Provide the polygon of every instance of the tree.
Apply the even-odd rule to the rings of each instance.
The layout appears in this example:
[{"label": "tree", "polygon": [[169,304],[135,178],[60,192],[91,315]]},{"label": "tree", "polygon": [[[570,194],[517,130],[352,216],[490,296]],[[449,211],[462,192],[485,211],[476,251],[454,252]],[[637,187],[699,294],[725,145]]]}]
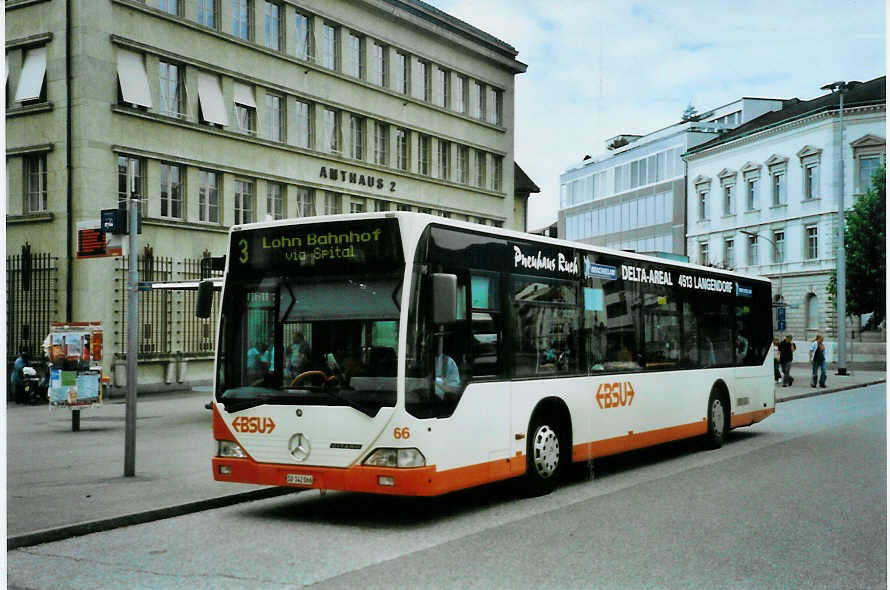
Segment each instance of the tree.
[{"label": "tree", "polygon": [[[886,190],[885,167],[880,167],[873,175],[871,188],[855,202],[851,210],[845,213],[844,243],[846,252],[846,314],[862,314],[873,313],[872,324],[877,325],[885,318],[886,312]],[[832,271],[826,290],[830,301],[834,306],[837,289],[836,271]]]}]

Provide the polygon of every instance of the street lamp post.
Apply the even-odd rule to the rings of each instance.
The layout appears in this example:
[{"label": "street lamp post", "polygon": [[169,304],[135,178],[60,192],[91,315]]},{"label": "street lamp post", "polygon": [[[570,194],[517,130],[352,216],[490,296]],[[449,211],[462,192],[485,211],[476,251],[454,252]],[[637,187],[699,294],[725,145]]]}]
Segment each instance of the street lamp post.
[{"label": "street lamp post", "polygon": [[851,85],[842,80],[821,86],[821,90],[828,90],[839,95],[839,137],[837,153],[838,155],[836,164],[840,187],[838,193],[839,239],[838,243],[836,269],[838,337],[838,356],[837,375],[847,375],[846,360],[846,303],[845,299],[846,289],[846,265],[844,241],[844,213],[845,203],[844,196],[845,192],[844,169],[844,131],[843,108],[844,93]]}]

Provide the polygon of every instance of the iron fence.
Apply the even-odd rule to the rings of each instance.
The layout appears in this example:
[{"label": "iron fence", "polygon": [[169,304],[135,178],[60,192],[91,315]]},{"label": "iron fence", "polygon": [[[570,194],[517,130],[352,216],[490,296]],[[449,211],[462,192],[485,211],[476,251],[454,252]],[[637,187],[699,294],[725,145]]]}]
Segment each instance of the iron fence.
[{"label": "iron fence", "polygon": [[[165,356],[173,353],[172,338],[172,292],[165,290],[140,290],[138,308],[138,338],[137,353],[140,358],[150,358],[154,356]],[[125,355],[127,350],[127,319],[128,295],[127,291],[130,256],[121,256],[119,260],[118,276],[115,280],[116,284],[117,305],[115,311],[117,318],[115,325],[115,340],[119,354]],[[146,246],[142,254],[137,256],[140,282],[163,281],[170,281],[174,278],[172,257],[155,257],[151,246]]]},{"label": "iron fence", "polygon": [[[213,353],[216,341],[217,319],[219,312],[220,292],[214,290],[210,317],[205,319],[196,316],[195,311],[197,296],[197,291],[183,291],[181,295],[181,308],[178,312],[182,338],[182,353],[190,355],[208,355]],[[209,277],[202,275],[202,259],[184,259],[182,263],[181,280],[198,280]],[[222,271],[209,271],[211,277],[222,276]],[[203,274],[207,276],[207,268]]]},{"label": "iron fence", "polygon": [[27,349],[35,356],[39,355],[42,343],[49,331],[51,322],[57,321],[58,304],[57,267],[58,258],[48,253],[32,253],[30,245],[26,244],[19,255],[7,256],[7,279],[6,283],[7,305],[7,362],[14,360],[22,349]]}]

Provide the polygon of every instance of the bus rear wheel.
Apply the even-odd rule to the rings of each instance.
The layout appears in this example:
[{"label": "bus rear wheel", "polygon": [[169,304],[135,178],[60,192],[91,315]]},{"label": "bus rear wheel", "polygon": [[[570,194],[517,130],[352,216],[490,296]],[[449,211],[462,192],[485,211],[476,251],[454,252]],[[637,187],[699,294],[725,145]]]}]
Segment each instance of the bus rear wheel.
[{"label": "bus rear wheel", "polygon": [[536,415],[530,425],[527,440],[527,461],[525,481],[526,492],[532,496],[548,494],[553,490],[561,474],[561,465],[562,461],[559,432],[557,422],[552,416],[542,415]]},{"label": "bus rear wheel", "polygon": [[710,396],[708,404],[707,417],[707,431],[705,440],[707,448],[712,449],[719,449],[724,443],[726,438],[727,428],[727,412],[728,408],[725,404],[724,397],[717,391],[713,391]]}]

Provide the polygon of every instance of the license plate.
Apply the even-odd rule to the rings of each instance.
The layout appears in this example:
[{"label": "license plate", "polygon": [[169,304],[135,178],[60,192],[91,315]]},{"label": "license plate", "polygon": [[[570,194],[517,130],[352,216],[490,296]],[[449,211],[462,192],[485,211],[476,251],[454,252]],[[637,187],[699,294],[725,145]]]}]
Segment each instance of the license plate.
[{"label": "license plate", "polygon": [[314,476],[307,474],[287,474],[286,479],[287,484],[307,485],[312,485],[314,481]]}]

